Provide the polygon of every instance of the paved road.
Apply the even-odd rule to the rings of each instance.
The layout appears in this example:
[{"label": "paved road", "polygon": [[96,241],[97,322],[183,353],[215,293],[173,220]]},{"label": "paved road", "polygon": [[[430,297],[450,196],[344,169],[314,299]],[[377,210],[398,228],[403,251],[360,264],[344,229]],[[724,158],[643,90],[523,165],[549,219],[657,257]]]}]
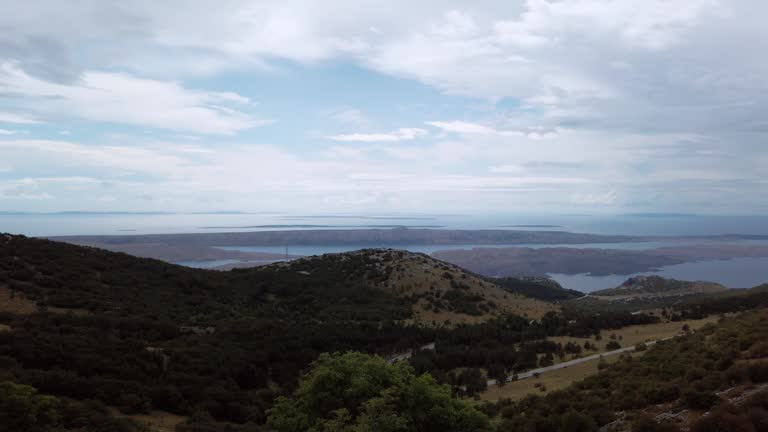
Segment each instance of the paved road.
[{"label": "paved road", "polygon": [[[530,378],[537,374],[542,374],[576,365],[582,363],[598,359],[601,357],[606,357],[616,355],[627,352],[635,351],[636,345],[615,350],[576,359],[549,366],[531,370],[526,372],[519,373],[517,379],[522,380]],[[647,346],[651,346],[659,341],[651,341],[644,344]],[[488,385],[496,385],[496,380],[489,380]],[[507,382],[513,381],[512,377],[508,377]],[[660,340],[665,340],[672,339],[672,337],[668,337]]]}]

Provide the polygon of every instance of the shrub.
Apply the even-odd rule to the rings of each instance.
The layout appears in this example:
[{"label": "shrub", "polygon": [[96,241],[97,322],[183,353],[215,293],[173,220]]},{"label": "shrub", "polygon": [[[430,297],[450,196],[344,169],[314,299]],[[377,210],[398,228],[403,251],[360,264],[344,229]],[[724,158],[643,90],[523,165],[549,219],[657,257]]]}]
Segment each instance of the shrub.
[{"label": "shrub", "polygon": [[679,432],[680,428],[676,425],[671,423],[665,422],[660,423],[650,416],[644,414],[633,420],[632,425],[631,432]]},{"label": "shrub", "polygon": [[606,345],[606,350],[612,351],[613,350],[617,350],[621,348],[621,345],[617,342],[613,340],[611,341],[609,341]]},{"label": "shrub", "polygon": [[722,400],[719,397],[713,393],[709,392],[693,391],[688,391],[683,394],[683,400],[688,408],[696,410],[708,410]]}]

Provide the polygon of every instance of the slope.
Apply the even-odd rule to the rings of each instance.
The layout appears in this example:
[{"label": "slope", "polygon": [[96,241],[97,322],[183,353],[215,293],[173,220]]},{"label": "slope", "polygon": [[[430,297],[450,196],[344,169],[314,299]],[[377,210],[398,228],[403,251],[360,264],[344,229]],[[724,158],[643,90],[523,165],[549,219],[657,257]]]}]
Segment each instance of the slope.
[{"label": "slope", "polygon": [[340,280],[361,282],[366,286],[378,289],[404,299],[412,305],[412,322],[428,325],[435,325],[479,322],[504,314],[511,314],[538,319],[548,312],[558,310],[553,304],[507,291],[490,281],[469,273],[454,265],[437,260],[424,254],[392,249],[364,249],[358,251],[339,254],[328,254],[279,263],[253,270],[262,273],[280,271],[298,273],[306,278],[332,273]]}]

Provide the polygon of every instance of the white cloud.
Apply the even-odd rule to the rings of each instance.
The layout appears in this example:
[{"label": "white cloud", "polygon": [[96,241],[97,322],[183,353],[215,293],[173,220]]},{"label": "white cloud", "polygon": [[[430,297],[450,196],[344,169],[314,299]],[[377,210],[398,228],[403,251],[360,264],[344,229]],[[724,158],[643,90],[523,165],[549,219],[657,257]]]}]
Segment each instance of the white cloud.
[{"label": "white cloud", "polygon": [[425,124],[450,132],[476,134],[498,134],[499,132],[489,127],[473,123],[461,121],[451,121],[447,122],[439,121],[429,121]]},{"label": "white cloud", "polygon": [[79,82],[71,85],[49,82],[31,76],[9,62],[0,66],[0,91],[25,97],[20,103],[29,105],[29,109],[35,109],[63,117],[76,116],[95,121],[120,123],[164,129],[180,130],[214,134],[232,134],[242,130],[262,125],[266,122],[230,107],[248,105],[249,99],[235,93],[225,92],[207,92],[188,89],[175,82],[167,82],[133,77],[125,74],[97,72],[85,72]]},{"label": "white cloud", "polygon": [[35,118],[30,116],[17,114],[13,113],[4,112],[0,112],[0,123],[5,123],[28,124],[39,124],[44,122]]},{"label": "white cloud", "polygon": [[[2,159],[23,176],[28,172],[98,173],[99,180],[113,181],[117,190],[104,193],[99,183],[37,185],[52,197],[115,196],[121,205],[194,205],[201,198],[275,205],[331,206],[336,204],[373,206],[502,208],[519,201],[532,209],[565,208],[578,203],[610,209],[635,205],[708,208],[701,202],[715,201],[723,208],[766,208],[753,197],[768,195],[765,180],[768,103],[768,58],[758,48],[768,37],[768,3],[760,0],[550,0],[371,2],[352,0],[258,2],[227,0],[214,9],[206,2],[136,0],[126,3],[83,0],[74,7],[62,2],[16,2],[13,14],[0,14],[0,92],[4,99],[0,122],[36,124],[43,119],[59,129],[70,119],[173,130],[159,143],[142,136],[87,145],[72,141],[16,140],[9,134],[0,145]],[[292,142],[283,148],[256,142],[231,147],[207,134],[234,134],[262,123],[245,94],[197,89],[184,79],[207,77],[215,88],[239,88],[245,75],[259,86],[262,74],[288,82],[315,73],[335,73],[339,64],[424,83],[450,96],[416,109],[406,93],[379,124],[373,116],[377,88],[359,98],[339,97],[339,107],[320,113],[323,119],[359,133],[332,135],[328,143]],[[388,130],[387,124],[418,124],[433,118],[423,129]],[[126,198],[142,196],[149,186],[153,189],[151,204]],[[282,128],[301,129],[303,120],[298,117]],[[192,133],[204,136],[193,143],[179,136]],[[238,79],[228,80],[222,71],[238,71]],[[68,188],[93,188],[88,195]],[[261,101],[268,116],[271,101]],[[430,140],[416,140],[430,130]],[[354,76],[364,84],[365,73]]]},{"label": "white cloud", "polygon": [[17,133],[17,131],[2,129],[0,129],[0,135],[13,135]]},{"label": "white cloud", "polygon": [[332,135],[326,138],[337,141],[362,142],[385,142],[406,141],[415,139],[427,135],[429,131],[419,128],[400,128],[395,131],[384,133],[359,133]]},{"label": "white cloud", "polygon": [[542,139],[551,138],[557,136],[558,132],[553,129],[541,129],[515,130],[499,130],[486,126],[480,124],[462,121],[429,121],[425,123],[448,132],[463,134],[491,135],[511,137],[514,136],[522,136],[533,139]]},{"label": "white cloud", "polygon": [[617,199],[617,195],[616,191],[612,190],[611,191],[595,193],[584,193],[580,192],[574,193],[571,197],[571,202],[575,204],[587,206],[606,206],[614,204]]}]

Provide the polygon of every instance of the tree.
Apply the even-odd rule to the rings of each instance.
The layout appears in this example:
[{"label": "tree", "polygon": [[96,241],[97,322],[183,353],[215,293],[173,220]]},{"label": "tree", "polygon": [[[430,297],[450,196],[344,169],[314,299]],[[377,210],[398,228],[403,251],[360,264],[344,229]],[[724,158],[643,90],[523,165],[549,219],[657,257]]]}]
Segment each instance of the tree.
[{"label": "tree", "polygon": [[487,380],[479,368],[467,368],[460,373],[458,379],[458,383],[464,387],[467,395],[472,396],[487,390]]},{"label": "tree", "polygon": [[539,362],[539,366],[543,367],[552,366],[554,363],[554,359],[552,353],[548,353],[542,357]]},{"label": "tree", "polygon": [[598,430],[597,425],[591,417],[581,413],[573,411],[570,411],[562,416],[560,431],[563,432],[589,432]]},{"label": "tree", "polygon": [[298,388],[291,397],[279,397],[269,414],[268,425],[279,432],[384,432],[491,431],[488,417],[466,402],[453,398],[449,386],[440,385],[428,374],[417,376],[412,367],[404,362],[390,364],[380,357],[351,352],[347,353],[322,354],[313,364],[309,372],[302,378]]},{"label": "tree", "polygon": [[606,345],[606,350],[610,351],[613,350],[617,350],[621,348],[621,345],[617,342],[613,340],[611,341],[609,341]]},{"label": "tree", "polygon": [[5,430],[19,432],[38,432],[47,431],[56,424],[59,414],[59,400],[51,396],[39,395],[34,387],[7,382],[1,382],[0,387],[0,424]]},{"label": "tree", "polygon": [[497,385],[504,386],[507,380],[508,376],[505,369],[504,365],[497,363],[489,365],[487,373],[488,377],[496,380]]}]

